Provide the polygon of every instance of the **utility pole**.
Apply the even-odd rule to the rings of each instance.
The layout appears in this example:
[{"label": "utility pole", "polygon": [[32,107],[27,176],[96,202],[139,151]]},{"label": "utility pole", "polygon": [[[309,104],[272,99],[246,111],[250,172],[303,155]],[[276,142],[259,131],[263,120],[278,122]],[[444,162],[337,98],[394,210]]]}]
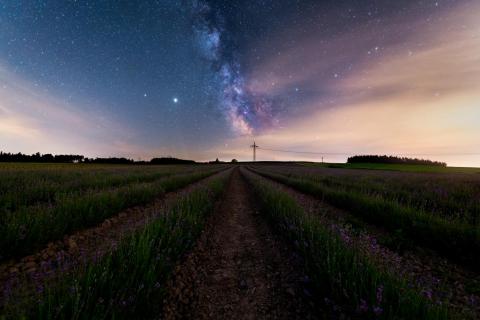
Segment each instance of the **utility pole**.
[{"label": "utility pole", "polygon": [[255,140],[253,144],[254,145],[249,146],[252,148],[253,148],[253,160],[255,163],[256,159],[256,149],[260,146],[256,145]]}]

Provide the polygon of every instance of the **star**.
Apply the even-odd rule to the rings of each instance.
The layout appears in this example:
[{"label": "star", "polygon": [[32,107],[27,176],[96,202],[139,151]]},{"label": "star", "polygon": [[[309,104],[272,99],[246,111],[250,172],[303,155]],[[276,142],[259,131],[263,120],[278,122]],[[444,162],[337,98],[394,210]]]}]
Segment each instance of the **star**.
[{"label": "star", "polygon": [[174,103],[178,103],[178,98],[174,97],[173,100]]}]

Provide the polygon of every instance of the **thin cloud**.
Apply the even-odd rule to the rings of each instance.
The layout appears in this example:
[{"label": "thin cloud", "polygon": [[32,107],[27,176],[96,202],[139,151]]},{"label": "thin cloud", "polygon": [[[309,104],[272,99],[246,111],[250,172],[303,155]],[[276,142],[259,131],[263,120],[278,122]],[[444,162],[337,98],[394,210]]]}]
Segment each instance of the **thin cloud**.
[{"label": "thin cloud", "polygon": [[[353,70],[336,78],[331,76],[332,72],[364,46],[363,41],[373,46],[372,35],[365,30],[359,29],[327,43],[314,42],[310,37],[300,47],[306,48],[300,52],[288,52],[257,68],[257,72],[251,77],[258,82],[251,82],[251,89],[264,94],[277,95],[302,83],[310,86],[311,96],[293,106],[297,112],[296,116],[283,119],[283,128],[271,130],[256,138],[260,145],[289,150],[356,153],[421,154],[438,154],[438,156],[428,156],[456,165],[477,165],[480,157],[462,154],[480,150],[480,107],[480,22],[476,14],[480,9],[480,5],[472,2],[450,11],[441,11],[428,22],[423,18],[418,21],[404,21],[395,19],[386,27],[391,34],[404,34],[408,32],[408,36],[391,42],[381,49],[382,54],[372,58],[367,53],[357,60]],[[247,159],[251,157],[247,139],[229,141],[230,150],[224,154],[229,154],[235,149]],[[306,155],[283,154],[260,151],[271,159],[306,159]],[[322,60],[323,48],[331,48],[327,60]],[[299,68],[298,60],[305,66]],[[311,156],[319,161],[320,156]],[[315,95],[315,87],[320,94]],[[336,160],[345,160],[345,156]]]},{"label": "thin cloud", "polygon": [[[78,111],[82,108],[75,107],[47,93],[10,71],[4,66],[0,66],[0,142],[3,151],[26,152],[34,152],[39,151],[57,153],[82,153],[90,155],[110,153],[115,155],[119,150],[118,145],[126,145],[126,142],[118,143],[114,142],[123,139],[127,141],[133,135],[128,128],[123,125],[114,123],[97,113]],[[120,151],[128,153],[128,148],[123,147]]]}]

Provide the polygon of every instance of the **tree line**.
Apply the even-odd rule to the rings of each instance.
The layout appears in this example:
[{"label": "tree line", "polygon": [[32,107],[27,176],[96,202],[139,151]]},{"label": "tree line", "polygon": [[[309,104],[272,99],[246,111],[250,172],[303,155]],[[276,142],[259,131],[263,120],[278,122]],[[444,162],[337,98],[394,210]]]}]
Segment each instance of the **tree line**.
[{"label": "tree line", "polygon": [[357,155],[348,158],[347,163],[372,163],[395,164],[410,164],[423,165],[440,166],[445,167],[448,165],[444,162],[435,161],[424,159],[412,158],[392,156],[382,155]]},{"label": "tree line", "polygon": [[82,155],[62,155],[42,154],[38,152],[30,155],[21,153],[9,153],[0,151],[0,162],[25,162],[48,163],[87,163],[110,164],[193,164],[197,162],[191,160],[187,160],[170,157],[166,157],[154,158],[149,161],[137,161],[123,157],[89,158]]}]

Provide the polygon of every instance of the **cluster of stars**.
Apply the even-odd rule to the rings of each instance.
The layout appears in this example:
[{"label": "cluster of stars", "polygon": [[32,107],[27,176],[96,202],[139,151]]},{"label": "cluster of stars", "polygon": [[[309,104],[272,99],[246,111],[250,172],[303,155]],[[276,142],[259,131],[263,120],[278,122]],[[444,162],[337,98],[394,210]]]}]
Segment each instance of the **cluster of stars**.
[{"label": "cluster of stars", "polygon": [[[113,115],[141,132],[138,136],[147,140],[152,136],[189,137],[186,145],[199,137],[204,141],[213,141],[227,134],[242,135],[260,134],[280,124],[286,125],[297,117],[305,117],[313,108],[322,109],[341,103],[342,98],[337,89],[352,76],[359,75],[367,82],[370,76],[368,67],[383,64],[386,57],[398,54],[410,61],[416,60],[430,39],[411,41],[419,27],[431,27],[443,17],[439,13],[467,0],[344,1],[288,0],[234,1],[195,0],[112,2],[85,1],[66,3],[50,0],[18,3],[5,1],[0,6],[0,70],[7,69],[32,86],[38,92],[47,92],[66,105],[86,111],[100,109]],[[375,90],[369,83],[362,90]]]}]

